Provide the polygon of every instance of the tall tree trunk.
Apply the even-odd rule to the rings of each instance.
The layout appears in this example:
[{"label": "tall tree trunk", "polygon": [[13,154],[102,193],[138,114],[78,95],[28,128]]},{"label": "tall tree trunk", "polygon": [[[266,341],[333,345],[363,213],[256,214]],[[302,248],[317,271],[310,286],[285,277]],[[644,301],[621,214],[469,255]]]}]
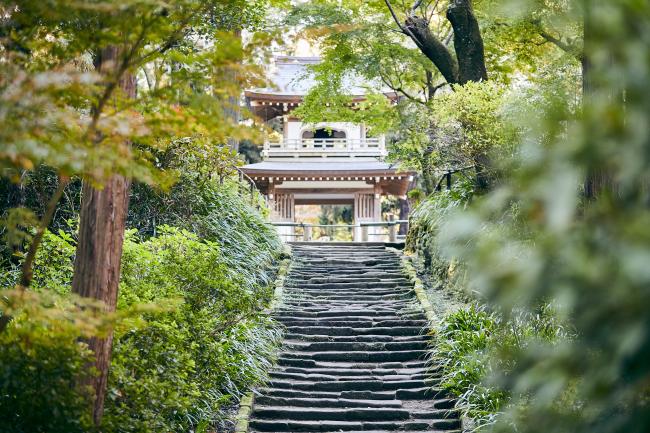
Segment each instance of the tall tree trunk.
[{"label": "tall tree trunk", "polygon": [[[82,189],[82,200],[80,216],[79,239],[75,258],[72,291],[82,296],[102,301],[107,312],[115,311],[119,286],[121,259],[128,206],[130,182],[121,175],[112,175],[100,190],[85,182]],[[95,354],[95,367],[98,373],[89,383],[94,392],[93,419],[96,425],[100,424],[103,411],[113,337],[111,332],[106,338],[91,338],[88,342],[89,347]],[[97,67],[102,74],[113,78],[119,58],[119,49],[115,47],[108,47],[101,52]],[[120,80],[120,88],[127,96],[134,97],[136,88],[134,76],[127,75]]]},{"label": "tall tree trunk", "polygon": [[[239,123],[241,119],[241,114],[239,104],[239,97],[236,95],[232,95],[228,97],[228,106],[225,110],[226,117],[230,119],[234,123]],[[230,137],[227,141],[229,147],[234,151],[238,153],[240,144],[239,140]],[[237,69],[234,68],[228,71],[229,78],[235,83],[237,80]],[[234,36],[238,39],[240,44],[242,43],[242,32],[239,28],[234,31]],[[241,63],[241,61],[237,63]]]},{"label": "tall tree trunk", "polygon": [[447,11],[447,18],[451,24],[454,31],[454,46],[458,62],[458,80],[459,84],[464,84],[470,81],[478,82],[487,80],[488,78],[485,60],[484,45],[480,29],[473,9],[471,0],[452,0]]},{"label": "tall tree trunk", "polygon": [[[582,98],[583,109],[589,106],[595,90],[595,85],[593,81],[593,74],[591,64],[590,35],[591,36],[590,0],[584,0],[583,3],[584,37],[583,35],[584,44],[583,53],[581,57],[582,89],[583,93]],[[615,192],[617,188],[616,182],[613,178],[611,171],[608,167],[589,167],[584,184],[584,194],[587,199],[597,199],[604,191]],[[615,94],[610,97],[616,97]]]}]

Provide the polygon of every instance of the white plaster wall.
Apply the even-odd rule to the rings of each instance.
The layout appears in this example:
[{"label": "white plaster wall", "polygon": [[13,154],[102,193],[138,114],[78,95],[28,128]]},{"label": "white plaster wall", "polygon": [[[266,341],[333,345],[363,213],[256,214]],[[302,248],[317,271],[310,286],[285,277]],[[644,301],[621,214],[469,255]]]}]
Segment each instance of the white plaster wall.
[{"label": "white plaster wall", "polygon": [[290,140],[296,140],[301,138],[303,130],[309,130],[329,127],[333,129],[345,131],[348,139],[361,139],[365,138],[362,134],[363,129],[361,125],[348,122],[323,122],[315,124],[304,123],[299,121],[289,121],[286,126],[286,138]]}]

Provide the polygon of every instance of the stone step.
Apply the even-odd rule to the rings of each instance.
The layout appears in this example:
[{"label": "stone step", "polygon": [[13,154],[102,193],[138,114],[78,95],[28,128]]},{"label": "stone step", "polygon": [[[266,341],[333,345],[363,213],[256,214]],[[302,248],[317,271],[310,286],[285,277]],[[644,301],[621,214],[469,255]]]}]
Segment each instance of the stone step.
[{"label": "stone step", "polygon": [[364,370],[380,368],[392,369],[397,368],[427,368],[429,361],[422,359],[417,359],[415,360],[396,362],[369,362],[347,361],[314,361],[313,366],[317,368],[344,368]]},{"label": "stone step", "polygon": [[[393,433],[398,432],[403,430],[365,430],[361,431],[357,430],[350,430],[345,433]],[[442,430],[437,429],[435,430],[419,430],[420,433],[442,433]],[[444,430],[444,433],[461,433],[461,430]],[[319,430],[318,433],[341,433],[341,430],[335,431],[323,431]],[[249,430],[250,433],[262,433],[261,431],[255,430]]]},{"label": "stone step", "polygon": [[328,342],[392,342],[418,341],[422,341],[426,342],[430,341],[430,337],[426,335],[408,335],[402,336],[380,335],[375,334],[373,335],[337,336],[327,335],[313,335],[297,333],[285,333],[285,340],[290,341]]},{"label": "stone step", "polygon": [[292,352],[286,351],[282,352],[280,359],[294,359],[303,360],[326,361],[385,362],[396,362],[422,359],[426,358],[427,350],[407,350],[405,351],[359,351],[355,352],[339,351],[315,352],[300,351]]},{"label": "stone step", "polygon": [[380,328],[411,327],[422,328],[428,324],[426,320],[391,319],[383,320],[375,318],[356,318],[360,320],[350,318],[345,319],[329,318],[326,319],[313,320],[303,319],[282,319],[278,321],[288,327],[313,327],[317,326],[324,327],[338,327],[345,328],[347,327],[360,329],[363,328],[367,329]]},{"label": "stone step", "polygon": [[416,368],[377,368],[362,370],[358,368],[320,368],[316,367],[312,368],[288,367],[278,368],[271,371],[271,375],[276,371],[301,374],[319,374],[337,376],[349,376],[356,377],[363,373],[376,376],[389,375],[422,375],[437,374],[437,371],[428,369],[424,367]]},{"label": "stone step", "polygon": [[353,391],[347,391],[337,392],[331,391],[327,392],[323,391],[318,392],[312,391],[307,391],[291,389],[266,388],[259,390],[262,395],[287,398],[312,398],[365,400],[396,400],[397,391],[383,391],[379,392],[375,391],[361,391],[357,390]]},{"label": "stone step", "polygon": [[363,269],[353,274],[343,271],[339,271],[332,269],[324,272],[324,271],[317,272],[313,270],[301,269],[303,270],[293,269],[290,273],[289,278],[297,279],[326,278],[378,278],[382,279],[393,278],[404,278],[409,279],[400,271],[393,271],[385,270],[377,271],[370,269]]},{"label": "stone step", "polygon": [[343,310],[338,307],[327,310],[311,311],[307,311],[303,309],[299,310],[294,310],[280,309],[273,314],[273,317],[289,317],[310,319],[333,318],[351,318],[352,316],[361,317],[380,317],[388,315],[397,317],[409,315],[418,315],[423,316],[423,313],[419,312],[405,312],[404,309],[390,309],[385,307],[381,308],[365,309],[351,308]]},{"label": "stone step", "polygon": [[384,351],[406,351],[417,350],[422,351],[427,349],[427,342],[418,341],[412,342],[374,342],[370,343],[360,342],[310,342],[288,341],[285,340],[284,347],[294,351],[344,351],[355,352]]},{"label": "stone step", "polygon": [[313,408],[293,407],[265,406],[257,406],[252,413],[255,417],[271,419],[310,420],[320,421],[329,420],[355,421],[360,420],[366,421],[375,420],[389,421],[390,420],[407,420],[411,417],[409,411],[398,408],[377,407],[371,408],[321,408],[317,407]]},{"label": "stone step", "polygon": [[425,316],[421,315],[401,317],[397,315],[389,315],[385,314],[380,316],[344,316],[334,317],[336,316],[318,318],[304,317],[274,316],[275,320],[287,326],[348,326],[361,327],[384,326],[399,326],[403,324],[405,326],[420,326],[424,327],[426,324]]},{"label": "stone step", "polygon": [[440,383],[434,379],[420,380],[388,380],[374,379],[362,380],[340,381],[336,380],[332,381],[325,380],[315,381],[296,381],[284,379],[276,379],[269,381],[269,385],[275,388],[290,389],[305,391],[328,392],[355,391],[355,390],[368,391],[394,391],[419,390]]},{"label": "stone step", "polygon": [[348,290],[350,289],[331,291],[333,290],[307,290],[303,291],[295,288],[286,288],[285,293],[287,296],[283,303],[316,303],[321,304],[324,302],[332,304],[350,305],[367,303],[388,304],[398,307],[408,302],[413,302],[413,291],[411,287],[400,289],[370,289]]},{"label": "stone step", "polygon": [[343,289],[352,289],[356,290],[369,289],[388,289],[386,288],[395,289],[393,288],[404,289],[410,287],[411,283],[406,281],[402,282],[400,281],[390,282],[375,282],[371,283],[362,281],[358,282],[348,282],[350,281],[331,283],[314,283],[300,282],[298,285],[295,281],[290,281],[289,284],[303,290],[311,290],[328,291]]},{"label": "stone step", "polygon": [[382,288],[368,289],[340,289],[338,290],[312,289],[305,288],[301,289],[296,287],[286,286],[285,289],[285,293],[290,296],[297,296],[308,297],[310,296],[327,297],[334,300],[339,299],[353,299],[358,296],[372,296],[377,297],[391,295],[414,295],[414,291],[411,287],[405,288],[381,289]]},{"label": "stone step", "polygon": [[316,276],[309,278],[302,278],[305,282],[321,284],[328,283],[351,282],[349,281],[360,282],[374,283],[381,282],[398,282],[409,283],[410,281],[403,276],[400,277],[390,278],[386,276],[380,277],[379,275],[373,276],[365,276],[362,275],[358,276],[340,276],[336,277],[330,276]]},{"label": "stone step", "polygon": [[277,420],[254,418],[250,423],[251,428],[264,432],[298,432],[349,431],[359,430],[360,431],[377,430],[400,431],[424,431],[432,429],[443,430],[455,430],[460,428],[460,420],[429,420],[407,421],[333,421],[326,420],[322,421]]},{"label": "stone step", "polygon": [[365,400],[419,400],[450,399],[449,393],[442,389],[429,387],[410,389],[401,389],[385,391],[361,390],[327,391],[309,391],[297,389],[286,389],[269,387],[260,390],[260,394],[274,397],[297,398],[315,398]]},{"label": "stone step", "polygon": [[398,400],[366,400],[356,399],[334,398],[300,398],[280,397],[260,396],[255,399],[255,405],[269,406],[292,407],[359,407],[370,408],[374,407],[387,408],[402,408],[402,401]]},{"label": "stone step", "polygon": [[371,380],[380,381],[406,381],[415,380],[424,381],[432,377],[425,372],[418,374],[391,374],[375,375],[371,374],[359,375],[341,375],[332,370],[329,374],[322,374],[310,372],[309,374],[288,372],[286,371],[271,371],[270,376],[271,380],[276,380],[311,381],[367,381]]},{"label": "stone step", "polygon": [[396,336],[415,335],[422,334],[423,326],[409,326],[405,325],[398,327],[365,327],[359,328],[352,326],[339,326],[335,327],[327,326],[314,326],[294,325],[286,325],[286,328],[289,333],[300,333],[304,335],[316,334],[317,335],[347,336],[366,335],[392,335]]},{"label": "stone step", "polygon": [[412,296],[413,292],[411,290],[396,294],[393,293],[385,295],[365,294],[360,294],[348,296],[340,295],[327,296],[320,294],[306,294],[292,293],[288,292],[287,295],[297,296],[294,298],[290,297],[284,300],[282,305],[294,305],[298,307],[303,305],[310,306],[319,307],[325,304],[337,305],[347,301],[346,305],[369,304],[367,303],[378,304],[387,303],[396,305],[411,304],[415,301]]}]

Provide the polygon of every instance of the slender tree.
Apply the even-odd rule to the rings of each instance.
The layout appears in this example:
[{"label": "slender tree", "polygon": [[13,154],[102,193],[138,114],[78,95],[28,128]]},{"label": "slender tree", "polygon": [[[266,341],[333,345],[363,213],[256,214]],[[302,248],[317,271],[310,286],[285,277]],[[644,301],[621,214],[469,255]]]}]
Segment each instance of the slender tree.
[{"label": "slender tree", "polygon": [[[115,311],[117,300],[121,266],[121,260],[128,204],[130,180],[119,174],[113,174],[100,189],[95,187],[89,182],[83,183],[78,245],[75,257],[72,291],[82,296],[102,301],[107,312]],[[98,374],[90,379],[95,398],[93,409],[93,419],[96,425],[100,424],[103,411],[113,337],[112,332],[103,338],[97,337],[91,338],[88,343],[89,347],[95,354],[95,367]],[[136,97],[136,82],[133,74],[119,74],[120,64],[123,63],[121,50],[116,46],[108,46],[97,55],[96,67],[100,74],[118,77],[118,90],[130,99]]]}]

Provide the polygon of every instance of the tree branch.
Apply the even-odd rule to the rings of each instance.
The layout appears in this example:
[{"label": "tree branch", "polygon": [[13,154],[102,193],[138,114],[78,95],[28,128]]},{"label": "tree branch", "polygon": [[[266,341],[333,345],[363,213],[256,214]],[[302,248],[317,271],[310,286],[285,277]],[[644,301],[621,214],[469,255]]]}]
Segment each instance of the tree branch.
[{"label": "tree branch", "polygon": [[416,36],[412,33],[408,27],[403,25],[397,16],[389,0],[385,0],[385,4],[386,4],[395,22],[403,33],[409,36],[418,47],[422,50],[423,46],[422,45]]},{"label": "tree branch", "polygon": [[546,30],[543,27],[540,20],[534,20],[530,22],[536,29],[538,34],[546,41],[554,45],[559,48],[563,51],[575,57],[578,61],[582,62],[584,55],[583,50],[576,46],[568,43],[562,40],[561,37],[556,37],[552,35]]},{"label": "tree branch", "polygon": [[422,53],[436,66],[447,82],[454,83],[458,83],[458,64],[447,47],[431,32],[428,21],[420,17],[412,15],[406,18],[406,26],[415,36],[420,42],[419,46]]}]

